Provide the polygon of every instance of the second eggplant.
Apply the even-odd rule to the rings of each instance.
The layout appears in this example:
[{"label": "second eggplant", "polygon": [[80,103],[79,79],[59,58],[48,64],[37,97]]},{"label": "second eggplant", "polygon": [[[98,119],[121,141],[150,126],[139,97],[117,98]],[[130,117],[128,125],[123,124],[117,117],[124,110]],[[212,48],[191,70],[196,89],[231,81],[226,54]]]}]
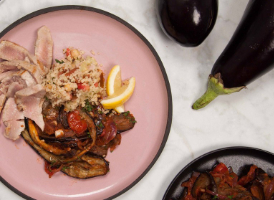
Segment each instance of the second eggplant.
[{"label": "second eggplant", "polygon": [[250,0],[247,6],[243,16],[232,38],[220,56],[215,63],[209,76],[208,88],[205,94],[193,104],[192,108],[196,110],[204,107],[207,105],[219,95],[224,94],[229,94],[237,92],[246,87],[246,85],[266,73],[274,67],[274,25],[273,21],[274,17],[274,1],[262,0]]}]

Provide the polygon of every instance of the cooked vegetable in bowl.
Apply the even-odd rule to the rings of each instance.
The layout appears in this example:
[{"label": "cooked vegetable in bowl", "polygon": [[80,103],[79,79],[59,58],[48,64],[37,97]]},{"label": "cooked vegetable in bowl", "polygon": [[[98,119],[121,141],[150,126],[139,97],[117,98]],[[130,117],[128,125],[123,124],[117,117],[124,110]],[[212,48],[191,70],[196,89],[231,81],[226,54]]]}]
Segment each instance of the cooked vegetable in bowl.
[{"label": "cooked vegetable in bowl", "polygon": [[255,165],[250,166],[248,173],[240,178],[233,171],[231,167],[227,167],[224,163],[220,163],[214,167],[212,171],[208,172],[193,172],[191,178],[187,181],[182,183],[182,187],[184,187],[184,192],[182,200],[199,199],[209,199],[207,200],[216,199],[227,199],[250,200],[269,200],[274,198],[274,178],[269,176],[266,172],[259,168]]}]

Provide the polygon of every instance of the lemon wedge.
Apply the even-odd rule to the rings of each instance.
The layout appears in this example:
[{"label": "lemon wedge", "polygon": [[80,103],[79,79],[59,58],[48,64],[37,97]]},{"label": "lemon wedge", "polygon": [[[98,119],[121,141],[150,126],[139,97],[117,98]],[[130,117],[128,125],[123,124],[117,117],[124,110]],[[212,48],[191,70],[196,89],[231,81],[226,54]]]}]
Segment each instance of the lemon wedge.
[{"label": "lemon wedge", "polygon": [[108,96],[112,95],[116,92],[114,91],[117,90],[122,86],[121,75],[121,70],[119,65],[115,65],[111,70],[108,76],[106,84],[106,91]]},{"label": "lemon wedge", "polygon": [[[108,76],[106,86],[106,91],[108,96],[113,95],[121,86],[122,85],[121,74],[120,66],[119,65],[115,65],[111,70]],[[122,105],[115,108],[113,109],[117,112],[120,113],[125,112],[124,105]]]},{"label": "lemon wedge", "polygon": [[[119,68],[114,66],[113,73],[111,70],[110,74],[112,73],[115,75],[109,75],[107,82],[107,92],[109,96],[105,99],[102,100],[101,103],[105,109],[114,109],[120,106],[124,106],[122,105],[132,96],[135,86],[135,78],[133,77],[128,80],[123,82],[123,84],[119,85],[119,83],[115,83],[116,77],[119,80],[120,69]],[[114,89],[114,93],[110,95],[109,95],[112,90],[113,87]],[[111,77],[109,76],[114,76],[115,78]],[[124,108],[119,108],[120,110]],[[112,83],[109,82],[112,81]]]},{"label": "lemon wedge", "polygon": [[[106,86],[106,91],[108,96],[114,95],[113,94],[117,91],[119,91],[122,86],[122,84],[124,85],[128,84],[126,83],[128,82],[122,83],[121,74],[121,69],[119,65],[115,65],[111,70],[108,76]],[[125,112],[124,105],[122,105],[115,108],[114,109],[115,111],[119,113]]]}]

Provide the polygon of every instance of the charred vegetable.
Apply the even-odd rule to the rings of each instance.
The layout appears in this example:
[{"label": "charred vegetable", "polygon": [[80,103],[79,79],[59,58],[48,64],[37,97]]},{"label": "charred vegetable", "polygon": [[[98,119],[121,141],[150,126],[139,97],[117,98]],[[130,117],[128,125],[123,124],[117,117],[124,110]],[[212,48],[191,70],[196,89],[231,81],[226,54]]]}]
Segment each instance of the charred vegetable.
[{"label": "charred vegetable", "polygon": [[22,134],[23,137],[29,145],[45,159],[45,170],[49,175],[50,178],[54,173],[61,171],[70,176],[77,178],[90,178],[96,176],[105,175],[109,170],[109,164],[104,158],[107,154],[108,150],[113,151],[121,142],[121,132],[128,130],[134,127],[136,122],[134,117],[130,112],[126,112],[119,114],[110,111],[104,113],[99,105],[94,106],[92,109],[77,107],[74,111],[66,112],[63,107],[53,107],[49,102],[43,103],[43,117],[45,124],[45,128],[43,132],[33,121],[27,118],[25,121],[27,129]]},{"label": "charred vegetable", "polygon": [[274,48],[273,44],[274,38],[274,25],[273,21],[274,15],[274,1],[250,0],[241,21],[236,30],[232,38],[225,49],[215,63],[209,77],[208,88],[205,94],[193,104],[192,109],[198,109],[203,108],[219,95],[224,94],[230,94],[234,92],[237,92],[244,88],[247,84],[266,73],[274,67]]},{"label": "charred vegetable", "polygon": [[133,128],[136,122],[136,121],[133,115],[128,111],[117,115],[115,115],[113,116],[113,120],[116,125],[118,133],[119,132],[123,132],[129,130]]},{"label": "charred vegetable", "polygon": [[22,136],[29,145],[41,156],[46,160],[45,169],[47,173],[48,173],[50,177],[55,173],[59,171],[61,171],[65,173],[70,176],[83,179],[84,178],[89,178],[106,174],[109,170],[109,166],[107,161],[104,158],[90,154],[87,154],[80,157],[77,157],[72,163],[72,160],[67,160],[60,156],[55,155],[45,150],[34,142],[30,136],[27,130],[22,131]]},{"label": "charred vegetable", "polygon": [[232,168],[228,168],[225,164],[219,163],[212,171],[203,173],[193,172],[191,178],[187,181],[182,183],[182,187],[184,187],[181,200],[195,200],[193,199],[202,200],[222,199],[253,200],[272,200],[274,197],[274,178],[272,178],[266,173],[261,169],[254,165],[250,167],[249,173],[238,180],[238,176],[232,170]]},{"label": "charred vegetable", "polygon": [[176,41],[182,45],[188,47],[192,47],[197,46],[202,43],[211,31],[214,26],[217,17],[218,9],[218,0],[162,0],[158,0],[158,9],[157,13],[159,22],[161,27],[168,37]]},{"label": "charred vegetable", "polygon": [[[211,199],[210,196],[210,194],[205,193],[206,188],[207,189],[210,190],[214,192],[217,192],[217,187],[215,182],[212,176],[208,173],[201,173],[197,179],[196,180],[193,186],[191,193],[194,198],[201,199]],[[202,192],[203,191],[205,192]]]}]

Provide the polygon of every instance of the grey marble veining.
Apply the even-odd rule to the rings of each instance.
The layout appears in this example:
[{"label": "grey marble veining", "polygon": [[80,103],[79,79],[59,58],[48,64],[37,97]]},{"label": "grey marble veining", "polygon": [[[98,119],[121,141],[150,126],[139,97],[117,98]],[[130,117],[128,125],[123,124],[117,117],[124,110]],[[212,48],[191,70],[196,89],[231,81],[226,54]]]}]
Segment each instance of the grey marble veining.
[{"label": "grey marble veining", "polygon": [[[162,198],[168,186],[177,173],[192,160],[208,151],[227,146],[246,146],[255,147],[274,152],[274,125],[273,121],[274,115],[274,83],[273,79],[274,70],[248,85],[248,87],[240,92],[227,96],[220,96],[204,109],[197,111],[191,109],[192,103],[205,92],[208,76],[214,63],[230,39],[240,20],[248,0],[219,0],[219,12],[217,21],[213,30],[206,40],[198,47],[192,48],[185,48],[167,38],[159,27],[155,12],[155,0],[140,1],[136,0],[61,0],[57,1],[51,0],[5,0],[0,6],[0,31],[16,20],[36,10],[52,6],[74,4],[96,7],[112,13],[127,21],[143,34],[153,46],[159,55],[165,67],[171,86],[173,101],[173,120],[170,134],[163,152],[149,173],[134,187],[116,199],[121,200],[149,199],[157,200]],[[0,199],[23,199],[0,183]]]}]

